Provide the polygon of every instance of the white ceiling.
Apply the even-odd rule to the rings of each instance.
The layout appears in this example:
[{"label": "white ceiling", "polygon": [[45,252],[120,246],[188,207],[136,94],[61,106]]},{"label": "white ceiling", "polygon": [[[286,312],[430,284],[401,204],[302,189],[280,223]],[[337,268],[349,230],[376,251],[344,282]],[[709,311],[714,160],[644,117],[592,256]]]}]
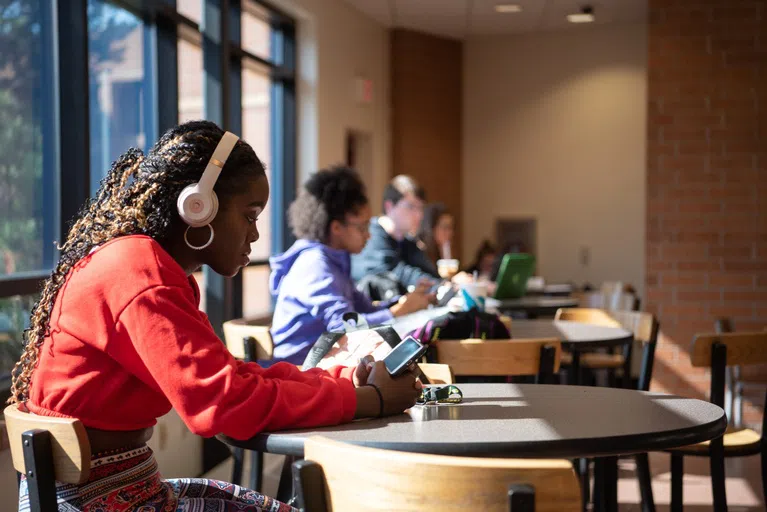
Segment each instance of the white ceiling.
[{"label": "white ceiling", "polygon": [[[515,34],[531,32],[578,28],[566,20],[566,15],[578,12],[585,5],[592,6],[597,22],[588,25],[611,23],[635,23],[645,21],[647,13],[647,0],[429,0],[345,0],[353,7],[387,27],[411,29],[451,38],[462,39],[477,35]],[[520,5],[522,11],[518,13],[497,13],[494,6],[500,3],[511,3]]]}]

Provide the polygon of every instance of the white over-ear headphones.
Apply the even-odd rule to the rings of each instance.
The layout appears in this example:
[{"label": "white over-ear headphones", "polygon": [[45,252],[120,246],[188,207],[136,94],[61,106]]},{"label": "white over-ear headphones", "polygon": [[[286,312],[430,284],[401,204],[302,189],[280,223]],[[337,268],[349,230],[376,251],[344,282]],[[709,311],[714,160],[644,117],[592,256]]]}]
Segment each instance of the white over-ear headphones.
[{"label": "white over-ear headphones", "polygon": [[[177,199],[177,207],[179,215],[184,222],[189,226],[184,238],[188,246],[197,250],[205,249],[213,240],[214,236],[213,228],[209,224],[216,216],[219,204],[214,188],[215,184],[226,161],[230,155],[239,138],[230,132],[225,132],[216,147],[198,183],[191,184],[184,188]],[[210,232],[210,239],[202,246],[194,246],[188,242],[187,236],[189,228],[209,226]]]}]

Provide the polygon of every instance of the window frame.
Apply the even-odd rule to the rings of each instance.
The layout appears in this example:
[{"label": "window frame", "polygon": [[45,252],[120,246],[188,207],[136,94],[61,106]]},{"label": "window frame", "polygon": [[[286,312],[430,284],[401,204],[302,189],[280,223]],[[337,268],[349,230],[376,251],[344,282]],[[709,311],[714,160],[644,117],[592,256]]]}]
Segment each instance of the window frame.
[{"label": "window frame", "polygon": [[[241,133],[241,68],[244,60],[252,60],[268,69],[270,79],[272,168],[276,169],[270,182],[272,193],[271,254],[286,250],[293,241],[285,213],[296,192],[296,21],[266,1],[250,0],[268,12],[274,58],[265,59],[240,47],[241,9],[246,0],[203,0],[203,22],[199,24],[176,10],[176,0],[105,0],[138,16],[144,22],[144,65],[150,67],[152,114],[150,122],[155,129],[148,133],[159,134],[178,123],[178,40],[184,30],[198,32],[203,42],[203,61],[205,117],[236,133]],[[52,63],[51,83],[56,84],[50,92],[54,107],[49,115],[54,119],[43,127],[44,133],[53,139],[46,157],[53,159],[58,189],[46,186],[43,192],[59,212],[58,233],[45,232],[43,236],[54,236],[59,243],[69,230],[70,224],[90,195],[90,146],[87,0],[43,2],[42,13],[52,25],[52,33],[43,35],[43,44],[49,45]],[[219,336],[223,337],[221,326],[225,320],[242,316],[243,299],[242,273],[231,279],[220,276],[205,267],[207,313]],[[38,293],[52,269],[0,276],[0,297]],[[0,376],[0,394],[6,386],[7,373]],[[268,266],[268,260],[252,261],[249,266]],[[55,251],[48,263],[54,268],[59,255]]]}]

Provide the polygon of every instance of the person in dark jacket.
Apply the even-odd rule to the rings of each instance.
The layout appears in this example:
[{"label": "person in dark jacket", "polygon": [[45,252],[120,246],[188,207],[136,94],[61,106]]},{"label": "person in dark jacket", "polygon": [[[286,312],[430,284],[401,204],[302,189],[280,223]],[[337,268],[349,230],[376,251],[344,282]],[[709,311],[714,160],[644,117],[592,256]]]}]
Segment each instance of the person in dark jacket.
[{"label": "person in dark jacket", "polygon": [[313,174],[289,209],[289,221],[297,240],[285,253],[271,258],[270,290],[276,300],[271,331],[274,343],[274,359],[300,365],[320,335],[327,331],[339,331],[343,329],[343,314],[350,312],[360,313],[371,327],[391,321],[393,317],[411,313],[428,306],[433,299],[426,287],[384,303],[375,304],[356,289],[350,275],[350,255],[361,251],[368,239],[371,213],[364,185],[355,170],[345,167],[333,167]]},{"label": "person in dark jacket", "polygon": [[415,237],[420,227],[424,213],[425,195],[423,190],[411,176],[398,175],[387,186],[384,193],[383,204],[384,215],[370,220],[370,238],[362,252],[352,257],[352,277],[356,282],[368,275],[390,272],[407,288],[417,286],[425,280],[436,281],[439,277],[436,266],[420,248]]}]

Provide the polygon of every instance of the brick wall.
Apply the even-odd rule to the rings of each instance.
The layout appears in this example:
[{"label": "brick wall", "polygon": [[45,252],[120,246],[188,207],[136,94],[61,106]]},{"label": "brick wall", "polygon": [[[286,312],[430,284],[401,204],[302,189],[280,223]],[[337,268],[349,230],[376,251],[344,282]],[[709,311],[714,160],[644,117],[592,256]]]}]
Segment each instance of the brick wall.
[{"label": "brick wall", "polygon": [[731,316],[737,330],[760,329],[767,326],[767,2],[760,0],[649,0],[647,231],[647,308],[659,316],[663,335],[658,348],[654,388],[689,395],[703,395],[708,388],[708,373],[690,367],[687,352],[693,333],[712,330],[715,317]]}]

